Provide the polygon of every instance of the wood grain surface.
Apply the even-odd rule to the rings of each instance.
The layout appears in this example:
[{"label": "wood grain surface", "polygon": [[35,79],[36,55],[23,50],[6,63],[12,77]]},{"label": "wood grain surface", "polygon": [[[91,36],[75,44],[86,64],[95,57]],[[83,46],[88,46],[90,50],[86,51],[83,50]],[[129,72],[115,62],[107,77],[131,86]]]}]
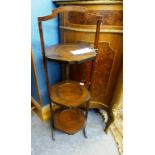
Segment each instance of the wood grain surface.
[{"label": "wood grain surface", "polygon": [[[90,10],[91,12],[95,14],[95,13],[102,16],[103,17],[102,24],[103,25],[109,25],[122,26],[123,24],[123,11],[121,10],[96,10],[98,11],[94,10]],[[93,20],[89,20],[85,19],[85,18],[83,13],[73,12],[69,12],[68,15],[68,21],[72,24],[90,25],[96,25],[96,21],[92,19]]]},{"label": "wood grain surface", "polygon": [[83,128],[85,123],[85,118],[84,114],[82,110],[75,108],[77,109],[69,109],[63,110],[59,109],[59,110],[55,112],[54,119],[54,126],[55,128],[60,130],[64,132],[69,134],[73,134],[77,132]]},{"label": "wood grain surface", "polygon": [[93,60],[95,58],[96,54],[97,53],[93,52],[77,55],[73,55],[71,52],[71,51],[78,50],[86,48],[90,48],[94,51],[95,51],[94,49],[90,47],[89,43],[82,43],[76,42],[78,43],[73,42],[75,43],[61,44],[57,45],[53,45],[47,48],[45,51],[46,58],[48,58],[50,60],[54,61],[67,63],[71,64],[78,63],[78,64],[86,61]]},{"label": "wood grain surface", "polygon": [[79,82],[71,81],[63,81],[51,86],[50,92],[50,96],[53,102],[63,106],[70,107],[75,107],[79,106],[84,103],[90,100],[90,94],[88,90],[84,85],[80,85],[80,83]]},{"label": "wood grain surface", "polygon": [[[88,5],[83,3],[82,5],[92,12],[97,14],[101,14],[103,17],[100,36],[96,58],[94,67],[92,84],[91,91],[91,104],[93,103],[101,109],[100,103],[105,107],[110,107],[112,97],[117,77],[120,67],[122,63],[123,50],[122,46],[123,46],[122,42],[123,36],[121,32],[117,33],[118,30],[122,30],[123,19],[122,10],[123,9],[121,4],[113,5]],[[93,45],[94,38],[95,34],[94,31],[96,27],[92,24],[96,23],[92,20],[87,21],[83,19],[83,13],[71,12],[65,13],[60,15],[59,19],[60,23],[60,39],[61,43],[67,43],[75,41],[82,41]],[[89,85],[92,62],[87,62],[79,65],[71,65],[70,76],[72,80],[82,81],[86,84]],[[64,75],[63,71],[61,75]]]}]

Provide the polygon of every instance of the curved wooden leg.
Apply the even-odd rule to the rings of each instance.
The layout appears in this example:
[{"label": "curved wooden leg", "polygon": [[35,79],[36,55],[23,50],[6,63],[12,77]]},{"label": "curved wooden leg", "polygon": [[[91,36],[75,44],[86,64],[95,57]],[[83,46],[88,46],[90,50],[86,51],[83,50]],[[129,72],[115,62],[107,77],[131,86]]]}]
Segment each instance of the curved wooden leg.
[{"label": "curved wooden leg", "polygon": [[105,129],[104,128],[105,133],[107,133],[111,124],[114,122],[114,117],[113,113],[109,113],[108,116],[108,121],[107,121]]}]

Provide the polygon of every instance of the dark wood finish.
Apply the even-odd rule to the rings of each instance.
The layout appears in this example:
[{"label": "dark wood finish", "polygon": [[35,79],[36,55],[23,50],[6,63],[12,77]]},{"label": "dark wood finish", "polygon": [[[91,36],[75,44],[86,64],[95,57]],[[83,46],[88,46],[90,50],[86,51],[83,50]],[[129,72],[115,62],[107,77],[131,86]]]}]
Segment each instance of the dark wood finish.
[{"label": "dark wood finish", "polygon": [[[101,1],[103,0],[97,1],[92,0],[90,1],[85,1],[83,0],[79,1],[75,0],[70,2],[61,0],[55,0],[59,6],[64,6],[72,4],[76,5],[80,5],[85,7],[95,13],[103,16],[103,18],[100,32],[100,36],[97,54],[96,59],[94,64],[93,79],[91,85],[91,94],[90,107],[94,107],[99,109],[104,108],[107,112],[109,116],[109,120],[107,124],[106,131],[111,123],[112,118],[110,114],[112,110],[111,107],[111,102],[119,70],[122,63],[123,53],[123,37],[122,33],[123,25],[123,8],[122,1],[113,0]],[[95,28],[93,20],[84,20],[84,17],[82,13],[74,12],[62,13],[59,18],[60,36],[61,43],[66,43],[76,41],[84,41],[88,43],[92,43],[94,39]],[[92,62],[86,62],[88,63],[83,63],[79,65],[71,65],[70,75],[70,79],[80,81],[84,81],[84,83],[89,85],[90,76],[91,72],[91,68]]]},{"label": "dark wood finish", "polygon": [[82,43],[71,43],[65,44],[53,45],[47,48],[45,52],[46,56],[46,58],[48,58],[50,60],[58,62],[73,64],[77,63],[77,64],[91,60],[93,60],[96,56],[95,50],[93,49],[91,49],[95,52],[85,53],[87,54],[75,55],[74,55],[69,51],[78,50],[89,47],[90,49],[90,45],[87,43],[85,43],[85,44],[81,42]]},{"label": "dark wood finish", "polygon": [[[45,53],[44,40],[42,28],[42,24],[41,20],[43,19],[38,19],[38,24],[40,37],[41,45],[43,60],[44,69],[45,73],[46,83],[48,91],[48,96],[50,96],[50,88],[49,81],[48,77],[47,64],[45,56]],[[51,117],[51,125],[52,129],[51,127],[52,131],[52,140],[55,141],[53,131],[54,125],[54,121],[53,117]],[[53,114],[52,101],[50,98],[50,103],[49,103],[51,114],[51,116],[53,116],[54,112]]]},{"label": "dark wood finish", "polygon": [[[91,13],[87,8],[79,6],[62,6],[64,7],[60,7],[54,10],[53,11],[51,15],[44,16],[42,17],[38,17],[39,34],[40,34],[41,45],[43,58],[44,67],[46,78],[46,82],[48,89],[48,93],[50,92],[48,76],[47,67],[45,52],[44,40],[42,28],[42,22],[45,21],[55,18],[58,14],[58,13],[67,12],[71,11],[84,13],[85,18],[89,20],[95,17],[97,23],[96,30],[95,38],[94,43],[95,41],[95,47],[98,47],[99,34],[100,26],[102,19],[102,17],[98,15],[94,14],[91,14]],[[51,57],[49,53],[54,50],[47,49],[48,55],[49,58],[52,58],[52,54]],[[58,56],[57,54],[56,56],[55,56],[58,61]],[[50,97],[50,94],[49,95]]]},{"label": "dark wood finish", "polygon": [[71,81],[62,81],[52,86],[50,92],[50,96],[53,102],[63,106],[70,107],[77,107],[86,102],[90,100],[90,94],[86,87],[84,85],[80,85],[80,83],[79,82]]},{"label": "dark wood finish", "polygon": [[[92,86],[91,93],[92,98],[91,99],[91,104],[94,103],[98,104],[100,109],[100,104],[102,104],[104,109],[105,108],[110,108],[109,106],[110,104],[119,69],[122,62],[122,37],[123,39],[122,32],[122,26],[121,24],[109,25],[101,25],[99,44],[98,45],[98,49],[94,67]],[[78,24],[74,24],[70,23],[68,18],[69,14],[71,14],[74,12],[71,12],[67,13],[61,14],[60,19],[59,17],[60,23],[60,34],[61,43],[66,43],[76,41],[83,41],[89,43],[93,43],[94,37],[95,28],[94,25],[85,25],[87,21],[83,21],[83,23]],[[74,80],[83,81],[86,83],[89,83],[91,71],[91,62],[87,62],[89,63],[84,63],[79,65],[75,65],[77,64],[71,66],[70,75],[70,79]],[[98,14],[100,13],[98,12],[111,12],[117,10],[118,12],[122,12],[122,5],[119,4],[115,5],[89,5],[83,3],[82,5],[88,8],[88,10],[92,10]],[[110,21],[115,21],[114,16],[109,15],[108,20],[110,24]],[[74,13],[74,17],[79,18],[75,16],[78,13]],[[103,21],[105,20],[103,17]],[[121,22],[118,23],[122,23],[122,20]]]},{"label": "dark wood finish", "polygon": [[[91,63],[91,73],[93,72],[94,68],[94,59],[96,55],[96,53],[89,53],[81,55],[74,56],[69,52],[72,50],[76,50],[84,48],[90,46],[88,43],[84,45],[83,43],[74,43],[66,44],[64,43],[60,45],[55,45],[45,49],[44,42],[42,27],[42,22],[45,21],[55,18],[59,13],[64,13],[72,11],[73,12],[79,12],[84,14],[85,20],[96,20],[96,30],[94,35],[94,39],[93,45],[94,43],[95,52],[98,47],[100,28],[100,27],[102,20],[102,16],[100,16],[94,13],[91,13],[87,8],[78,6],[63,6],[65,7],[60,7],[54,10],[53,11],[50,15],[42,17],[38,17],[38,23],[41,43],[43,59],[44,66],[46,78],[46,82],[48,89],[48,93],[51,101],[50,106],[51,112],[53,117],[54,112],[53,114],[52,102],[53,102],[59,105],[68,107],[72,108],[73,107],[77,107],[87,102],[86,107],[86,118],[87,118],[89,102],[90,98],[90,94],[86,87],[84,85],[80,85],[78,82],[70,81],[64,81],[54,85],[51,87],[49,84],[48,76],[46,59],[53,61],[61,62],[66,63],[72,64],[75,63],[81,63],[87,61],[93,60],[93,63]],[[84,122],[84,114],[80,111],[78,110],[74,111],[75,115],[77,112],[76,119],[70,121],[71,123],[65,121],[64,118],[66,117],[70,118],[71,117],[73,118],[73,110],[69,110],[64,112],[62,111],[60,114],[60,116],[65,113],[65,115],[59,119],[56,114],[52,119],[52,139],[54,140],[53,130],[54,124],[55,121],[55,127],[57,127],[63,131],[67,131],[62,128],[69,128],[69,133],[73,133],[77,131],[83,127],[84,135],[86,137]],[[66,66],[67,75],[66,76],[68,80],[69,78],[69,65]],[[80,120],[82,122],[79,122],[79,118]],[[60,121],[60,125],[59,123],[58,121]],[[64,124],[62,124],[64,120]]]},{"label": "dark wood finish", "polygon": [[69,109],[61,110],[61,109],[55,112],[54,119],[55,120],[54,123],[54,127],[64,132],[69,134],[73,134],[77,132],[82,129],[85,123],[85,118],[84,114],[82,110],[75,108],[77,109]]}]

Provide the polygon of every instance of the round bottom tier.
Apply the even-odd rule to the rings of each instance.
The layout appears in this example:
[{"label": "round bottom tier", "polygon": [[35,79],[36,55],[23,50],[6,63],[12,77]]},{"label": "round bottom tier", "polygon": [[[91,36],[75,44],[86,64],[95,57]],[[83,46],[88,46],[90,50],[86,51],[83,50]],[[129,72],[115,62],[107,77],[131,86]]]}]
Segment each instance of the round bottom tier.
[{"label": "round bottom tier", "polygon": [[54,126],[55,128],[68,134],[73,134],[77,132],[83,128],[85,124],[85,118],[84,113],[81,109],[75,108],[73,109],[66,109],[64,110],[60,109],[55,112],[54,117]]}]

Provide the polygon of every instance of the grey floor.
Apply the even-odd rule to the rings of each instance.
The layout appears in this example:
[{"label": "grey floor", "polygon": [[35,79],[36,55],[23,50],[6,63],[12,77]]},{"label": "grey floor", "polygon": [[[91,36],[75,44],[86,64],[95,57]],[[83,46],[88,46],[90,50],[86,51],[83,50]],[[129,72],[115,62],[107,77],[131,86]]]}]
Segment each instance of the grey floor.
[{"label": "grey floor", "polygon": [[103,131],[104,125],[101,116],[97,113],[93,111],[90,111],[88,117],[87,126],[86,130],[88,138],[86,140],[84,137],[82,131],[80,131],[77,133],[73,135],[69,135],[56,131],[54,132],[56,141],[54,142],[52,141],[51,136],[51,131],[49,122],[43,122],[34,114],[32,114],[32,126],[31,137],[32,155],[119,155],[117,149],[117,147],[113,138],[111,134],[105,134]]}]

